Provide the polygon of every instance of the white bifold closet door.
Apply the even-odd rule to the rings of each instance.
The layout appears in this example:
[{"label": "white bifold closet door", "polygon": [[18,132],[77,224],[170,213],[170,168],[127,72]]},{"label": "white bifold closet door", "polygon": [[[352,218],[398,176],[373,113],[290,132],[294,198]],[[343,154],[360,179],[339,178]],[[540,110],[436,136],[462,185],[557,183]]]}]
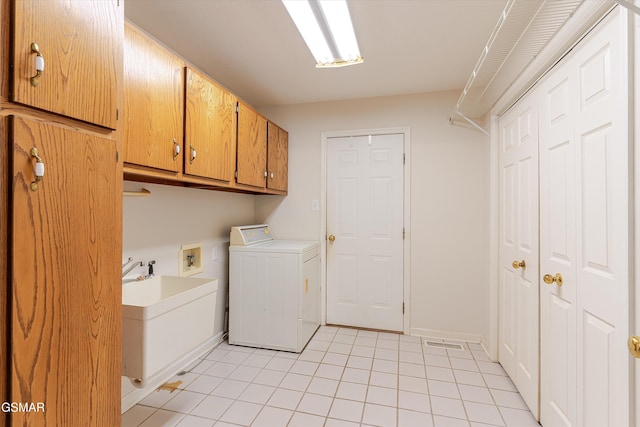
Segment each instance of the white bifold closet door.
[{"label": "white bifold closet door", "polygon": [[[556,279],[549,284],[541,283],[541,423],[545,426],[629,426],[630,361],[626,346],[629,330],[629,230],[630,170],[629,163],[628,90],[626,12],[618,6],[540,86],[540,276]],[[562,276],[562,285],[557,279]]]},{"label": "white bifold closet door", "polygon": [[538,414],[539,380],[539,327],[538,204],[538,115],[536,98],[529,97],[500,118],[500,242],[499,361],[513,381],[536,418]]}]

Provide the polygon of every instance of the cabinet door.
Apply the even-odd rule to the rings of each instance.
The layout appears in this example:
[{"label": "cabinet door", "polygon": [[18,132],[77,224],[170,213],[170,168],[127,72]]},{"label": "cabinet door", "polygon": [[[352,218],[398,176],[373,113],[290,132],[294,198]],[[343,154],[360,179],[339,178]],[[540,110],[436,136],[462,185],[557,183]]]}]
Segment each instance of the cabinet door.
[{"label": "cabinet door", "polygon": [[[75,132],[56,126],[14,118],[12,132],[12,196],[10,272],[11,276],[10,402],[41,402],[46,406],[44,411],[11,413],[11,425],[54,426],[114,426],[120,424],[121,320],[121,281],[119,270],[121,260],[122,200],[122,167],[116,160],[116,143],[112,140]],[[35,147],[45,167],[45,174],[36,191],[32,189],[36,159],[29,153]]]},{"label": "cabinet door", "polygon": [[264,188],[266,184],[267,136],[267,120],[256,112],[244,104],[240,102],[238,104],[238,137],[237,160],[237,183]]},{"label": "cabinet door", "polygon": [[181,59],[174,55],[128,23],[125,27],[124,104],[124,162],[174,172],[182,172],[182,154],[176,154],[176,147],[181,148],[183,144],[183,116],[184,108],[183,69],[184,65]]},{"label": "cabinet door", "polygon": [[[53,0],[15,0],[14,15],[13,64],[13,101],[109,128],[116,129],[117,89],[122,68],[122,57],[123,5],[117,0],[94,1],[76,0],[71,1]],[[44,60],[44,70],[41,76],[34,81],[37,54],[32,51],[32,43],[37,44],[41,56]]]},{"label": "cabinet door", "polygon": [[[8,319],[8,297],[9,293],[8,288],[9,281],[8,270],[8,266],[9,210],[9,174],[6,172],[0,174],[0,296],[0,319]],[[5,402],[10,401],[8,394],[8,374],[7,370],[9,358],[8,342],[9,330],[8,322],[4,321],[0,321],[0,366],[4,367],[0,371],[0,402]],[[5,117],[0,117],[0,170],[9,171],[9,148],[7,130],[8,119]],[[0,416],[0,427],[7,427],[7,416],[4,414]]]},{"label": "cabinet door", "polygon": [[282,191],[286,192],[288,185],[288,132],[281,128],[271,122],[268,122],[268,159],[267,163],[268,167],[268,171],[267,188]]},{"label": "cabinet door", "polygon": [[236,127],[236,118],[235,109],[237,101],[236,97],[220,87],[199,73],[187,67],[186,74],[185,149],[184,173],[228,182],[232,181],[235,169]]}]

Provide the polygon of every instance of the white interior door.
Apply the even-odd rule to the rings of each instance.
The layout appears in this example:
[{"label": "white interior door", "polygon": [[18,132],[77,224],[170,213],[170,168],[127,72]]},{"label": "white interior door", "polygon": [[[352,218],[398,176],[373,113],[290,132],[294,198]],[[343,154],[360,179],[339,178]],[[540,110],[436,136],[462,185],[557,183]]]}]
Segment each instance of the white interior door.
[{"label": "white interior door", "polygon": [[403,331],[403,180],[404,134],[392,134],[331,138],[327,140],[327,270],[327,323],[397,331]]},{"label": "white interior door", "polygon": [[618,10],[614,12],[579,45],[567,62],[544,83],[541,128],[541,263],[541,274],[563,278],[562,285],[556,280],[542,288],[542,360],[541,421],[544,426],[615,426],[630,425],[630,397],[629,357],[626,347],[629,324],[629,207],[629,186],[628,79],[626,61],[626,13]]},{"label": "white interior door", "polygon": [[500,120],[500,251],[501,272],[499,278],[499,307],[500,311],[499,348],[499,361],[512,379],[534,415],[538,416],[539,378],[539,324],[538,213],[538,116],[536,99],[529,97],[503,116]]},{"label": "white interior door", "polygon": [[574,100],[577,96],[575,82],[569,75],[569,67],[565,64],[557,67],[541,87],[540,128],[540,259],[542,274],[560,274],[563,278],[562,286],[555,282],[549,285],[541,283],[541,422],[546,426],[576,426],[577,396],[576,362],[577,358],[576,315],[577,292],[576,277],[576,204],[575,184],[576,178],[574,124],[575,117]]}]

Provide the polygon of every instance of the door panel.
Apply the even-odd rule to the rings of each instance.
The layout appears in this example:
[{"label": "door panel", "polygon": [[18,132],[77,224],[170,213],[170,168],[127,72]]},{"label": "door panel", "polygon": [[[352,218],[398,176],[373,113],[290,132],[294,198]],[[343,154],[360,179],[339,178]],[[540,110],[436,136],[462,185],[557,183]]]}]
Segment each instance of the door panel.
[{"label": "door panel", "polygon": [[[9,172],[4,172],[0,174],[0,320],[0,366],[5,367],[0,370],[0,402],[5,402],[10,401],[8,393],[9,381],[9,373],[6,367],[9,366],[9,322],[7,321],[9,314],[9,278],[8,261],[10,214],[9,210],[10,202],[9,196],[10,180]],[[9,155],[8,118],[4,117],[0,117],[0,170],[5,171],[10,171]],[[0,427],[6,427],[9,418],[3,414],[0,418]]]},{"label": "door panel", "polygon": [[[11,260],[11,402],[45,402],[46,412],[18,412],[10,414],[12,425],[74,425],[93,426],[116,425],[120,420],[121,324],[121,280],[120,276],[122,215],[122,164],[116,162],[116,141],[78,133],[51,125],[14,118],[12,133],[13,142],[12,223]],[[35,160],[29,152],[36,147],[47,171],[36,192],[32,190]]]},{"label": "door panel", "polygon": [[[116,128],[117,89],[122,68],[122,39],[124,20],[124,7],[115,0],[102,1],[16,0],[14,11],[13,101],[99,125],[112,129]],[[45,68],[37,86],[32,85],[31,77],[35,75],[35,54],[31,48],[32,43],[36,43],[45,62]],[[100,20],[100,25],[96,25],[96,19]]]},{"label": "door panel", "polygon": [[184,123],[184,92],[183,61],[133,26],[128,24],[125,29],[124,116],[123,132],[124,146],[124,162],[174,172],[181,172],[183,154],[175,154],[176,146],[181,149],[183,145]]},{"label": "door panel", "polygon": [[271,122],[268,122],[267,137],[268,137],[267,150],[267,159],[268,173],[267,188],[282,191],[287,191],[288,187],[288,132]]},{"label": "door panel", "polygon": [[576,300],[576,248],[575,159],[574,118],[575,102],[569,102],[576,97],[575,83],[569,76],[569,68],[565,65],[560,65],[540,89],[541,95],[540,122],[540,262],[541,274],[561,274],[564,280],[562,286],[542,284],[541,293],[541,422],[546,426],[575,426],[577,405],[576,396],[577,379],[576,362]]},{"label": "door panel", "polygon": [[628,103],[626,33],[627,15],[618,8],[592,33],[590,42],[577,51],[573,60],[579,92],[579,107],[575,119],[577,180],[576,191],[576,204],[581,210],[576,217],[578,254],[577,279],[579,290],[577,302],[578,336],[577,364],[578,374],[578,425],[629,425],[629,357],[625,343],[629,335],[629,162]]},{"label": "door panel", "polygon": [[258,187],[265,188],[266,184],[267,174],[266,166],[267,160],[267,120],[242,102],[238,102],[238,111],[237,158],[237,183]]},{"label": "door panel", "polygon": [[[530,97],[501,118],[499,123],[500,139],[500,204],[500,260],[502,269],[499,300],[500,314],[499,347],[499,360],[520,391],[523,398],[533,413],[538,416],[539,358],[538,326],[539,316],[538,253],[538,125],[536,97]],[[524,266],[513,265],[524,261]]]},{"label": "door panel", "polygon": [[327,187],[327,233],[335,236],[335,241],[329,241],[327,248],[327,323],[400,331],[403,327],[403,135],[377,135],[329,139],[327,153],[328,162]]},{"label": "door panel", "polygon": [[541,183],[541,274],[563,275],[563,284],[543,285],[541,296],[542,360],[541,421],[544,426],[616,426],[629,424],[629,365],[626,344],[629,322],[629,191],[627,76],[625,41],[626,15],[618,8],[605,19],[541,85],[543,96],[540,125],[541,144],[540,159]]},{"label": "door panel", "polygon": [[[185,150],[184,170],[186,174],[210,178],[226,182],[232,182],[235,170],[236,134],[236,97],[191,68],[187,67],[186,72],[185,143]],[[191,153],[192,149],[196,151],[196,157],[192,158]]]}]

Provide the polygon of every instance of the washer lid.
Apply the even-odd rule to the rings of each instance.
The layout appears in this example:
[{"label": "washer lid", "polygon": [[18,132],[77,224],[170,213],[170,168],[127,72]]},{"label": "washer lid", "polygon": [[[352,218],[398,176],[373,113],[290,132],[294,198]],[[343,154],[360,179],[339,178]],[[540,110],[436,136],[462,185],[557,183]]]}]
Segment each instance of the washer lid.
[{"label": "washer lid", "polygon": [[266,224],[261,224],[259,225],[237,226],[231,228],[230,237],[230,246],[247,246],[262,243],[273,240],[273,238],[269,226]]},{"label": "washer lid", "polygon": [[274,240],[243,246],[230,246],[230,252],[260,252],[301,254],[311,251],[319,251],[320,245],[318,241],[279,240]]}]

